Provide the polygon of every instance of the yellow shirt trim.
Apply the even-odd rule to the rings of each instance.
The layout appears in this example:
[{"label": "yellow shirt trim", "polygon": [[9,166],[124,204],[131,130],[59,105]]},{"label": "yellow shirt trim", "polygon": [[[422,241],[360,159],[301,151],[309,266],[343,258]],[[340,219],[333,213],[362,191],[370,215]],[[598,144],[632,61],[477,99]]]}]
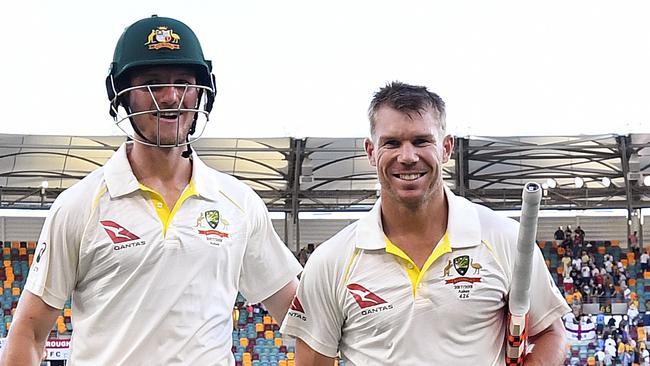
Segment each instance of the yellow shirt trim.
[{"label": "yellow shirt trim", "polygon": [[172,210],[170,211],[163,197],[156,191],[140,183],[140,189],[149,193],[153,206],[163,225],[163,235],[166,236],[166,232],[171,221],[186,199],[194,195],[199,195],[197,194],[193,180],[190,180],[190,182],[176,202]]},{"label": "yellow shirt trim", "polygon": [[402,260],[404,267],[411,282],[413,290],[413,296],[415,297],[417,288],[426,272],[435,261],[443,255],[451,252],[451,248],[447,232],[445,232],[444,236],[436,246],[431,254],[425,262],[422,269],[419,269],[412,259],[398,247],[390,241],[388,237],[385,237],[386,245],[386,252],[394,255],[398,257]]},{"label": "yellow shirt trim", "polygon": [[355,261],[355,260],[359,254],[360,250],[356,248],[355,249],[351,258],[346,266],[343,276],[343,283],[347,283],[350,271],[351,268]]},{"label": "yellow shirt trim", "polygon": [[102,187],[98,193],[94,198],[93,201],[92,210],[94,211],[98,204],[102,196],[107,192],[107,188],[106,186],[102,186]]}]

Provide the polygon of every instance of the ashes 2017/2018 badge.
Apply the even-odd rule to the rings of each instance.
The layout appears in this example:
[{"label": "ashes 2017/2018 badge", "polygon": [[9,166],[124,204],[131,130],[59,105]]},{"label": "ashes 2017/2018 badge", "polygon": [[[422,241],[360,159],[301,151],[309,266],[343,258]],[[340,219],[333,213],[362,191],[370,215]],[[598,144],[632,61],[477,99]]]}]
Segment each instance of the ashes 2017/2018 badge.
[{"label": "ashes 2017/2018 badge", "polygon": [[[454,258],[452,262],[451,259],[443,269],[443,277],[453,277],[448,279],[445,279],[445,285],[451,286],[459,299],[469,299],[474,290],[475,284],[481,282],[480,271],[482,267],[479,263],[473,262],[469,255],[462,255]],[[465,276],[471,266],[474,270],[473,275],[480,275],[476,277],[471,277]],[[454,277],[449,271],[451,267],[452,263],[455,270],[459,276]]]},{"label": "ashes 2017/2018 badge", "polygon": [[208,244],[218,247],[221,246],[225,239],[230,238],[229,224],[227,220],[222,216],[218,210],[207,210],[200,214],[197,220],[195,230],[196,228],[198,234],[204,237]]}]

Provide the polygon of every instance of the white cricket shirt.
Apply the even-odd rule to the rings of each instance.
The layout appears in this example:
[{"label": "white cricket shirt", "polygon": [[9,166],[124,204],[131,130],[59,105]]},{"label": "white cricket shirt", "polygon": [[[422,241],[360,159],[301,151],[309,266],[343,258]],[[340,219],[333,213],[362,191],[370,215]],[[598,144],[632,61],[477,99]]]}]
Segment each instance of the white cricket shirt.
[{"label": "white cricket shirt", "polygon": [[[344,229],[317,249],[307,262],[296,297],[282,327],[283,333],[303,339],[316,352],[334,358],[339,350],[347,365],[363,366],[380,365],[503,365],[505,361],[504,348],[507,302],[518,232],[518,222],[501,217],[489,209],[456,196],[445,188],[449,206],[447,231],[421,270],[396,246],[387,239],[381,227],[380,206],[379,201],[368,215]],[[530,335],[537,334],[570,310],[547,270],[541,251],[536,248],[531,284]]]},{"label": "white cricket shirt", "polygon": [[41,234],[25,288],[53,307],[61,308],[72,293],[72,320],[74,328],[69,365],[235,365],[231,351],[232,311],[238,290],[252,303],[266,299],[287,284],[301,271],[301,267],[274,231],[263,201],[247,186],[234,178],[209,168],[194,154],[192,180],[173,209],[166,207],[160,195],[139,184],[130,167],[124,144],[106,164],[60,195],[52,207]]}]

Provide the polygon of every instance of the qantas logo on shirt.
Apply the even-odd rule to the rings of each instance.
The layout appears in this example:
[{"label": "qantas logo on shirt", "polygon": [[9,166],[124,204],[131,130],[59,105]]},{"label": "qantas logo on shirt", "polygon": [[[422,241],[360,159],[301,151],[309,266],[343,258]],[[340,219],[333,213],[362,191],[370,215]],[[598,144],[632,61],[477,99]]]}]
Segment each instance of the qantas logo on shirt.
[{"label": "qantas logo on shirt", "polygon": [[360,307],[361,309],[386,303],[386,301],[381,298],[364,287],[358,284],[348,284],[347,287],[350,293],[354,298]]},{"label": "qantas logo on shirt", "polygon": [[297,296],[294,296],[289,310],[288,313],[289,316],[295,318],[301,319],[302,321],[306,321],[307,319],[305,315],[305,312],[303,307]]},{"label": "qantas logo on shirt", "polygon": [[113,249],[114,251],[131,248],[138,246],[145,245],[146,241],[142,240],[136,235],[132,233],[125,228],[111,220],[102,220],[100,222],[108,235],[111,239],[114,244]]},{"label": "qantas logo on shirt", "polygon": [[366,315],[381,312],[387,310],[393,309],[393,305],[389,304],[383,299],[374,293],[359,284],[354,283],[346,285],[348,290],[362,310],[361,315]]},{"label": "qantas logo on shirt", "polygon": [[297,296],[295,296],[291,304],[290,309],[296,311],[300,312],[305,313],[305,312],[302,305]]},{"label": "qantas logo on shirt", "polygon": [[108,220],[104,220],[100,222],[107,233],[113,242],[113,243],[117,244],[129,241],[141,239],[120,225],[112,221]]}]

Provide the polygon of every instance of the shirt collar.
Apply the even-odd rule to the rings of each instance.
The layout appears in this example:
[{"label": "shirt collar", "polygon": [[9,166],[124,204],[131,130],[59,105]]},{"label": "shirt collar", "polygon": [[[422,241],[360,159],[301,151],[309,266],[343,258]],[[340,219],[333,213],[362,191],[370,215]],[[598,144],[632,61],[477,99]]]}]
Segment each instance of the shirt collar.
[{"label": "shirt collar", "polygon": [[129,194],[140,189],[139,183],[133,173],[127,157],[127,143],[123,143],[119,148],[104,165],[104,174],[108,192],[112,199]]},{"label": "shirt collar", "polygon": [[[481,226],[477,210],[473,203],[462,197],[456,196],[450,189],[445,186],[444,190],[448,203],[448,224],[446,232],[448,236],[450,245],[452,249],[464,248],[479,245],[481,242]],[[381,199],[378,199],[371,211],[357,222],[357,227],[355,241],[355,246],[361,249],[372,250],[385,249],[386,245],[385,236],[381,221]]]},{"label": "shirt collar", "polygon": [[[127,157],[127,143],[123,143],[120,147],[107,162],[104,166],[105,178],[108,192],[112,198],[115,198],[129,194],[140,189],[140,185],[133,172]],[[200,160],[194,150],[192,157],[192,179],[195,189],[199,196],[212,200],[217,200],[219,193],[219,184],[216,176],[212,170]]]}]

